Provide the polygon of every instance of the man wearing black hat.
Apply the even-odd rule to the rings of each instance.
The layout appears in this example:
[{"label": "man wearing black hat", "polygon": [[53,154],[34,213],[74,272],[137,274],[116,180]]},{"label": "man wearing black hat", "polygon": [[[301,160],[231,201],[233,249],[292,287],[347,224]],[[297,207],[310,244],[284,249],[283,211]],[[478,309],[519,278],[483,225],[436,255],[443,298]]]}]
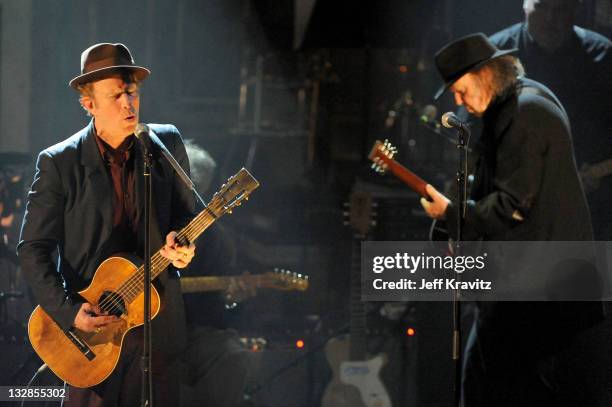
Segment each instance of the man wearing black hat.
[{"label": "man wearing black hat", "polygon": [[[523,77],[524,72],[520,61],[510,54],[516,50],[499,51],[483,34],[473,34],[455,41],[441,49],[435,56],[436,65],[445,83],[437,93],[436,98],[450,88],[457,105],[463,106],[474,116],[481,118],[483,127],[478,148],[480,152],[462,231],[462,240],[517,241],[592,240],[590,218],[574,160],[569,121],[562,105],[552,92],[542,84]],[[553,321],[561,322],[566,315],[562,303],[480,303],[478,307],[474,325],[468,343],[464,367],[463,398],[466,407],[481,406],[552,406],[557,396],[554,381],[556,372],[545,369],[562,346]],[[430,217],[445,220],[452,236],[456,238],[457,210],[452,201],[428,184],[429,200],[422,199],[421,203]],[[596,323],[602,317],[600,304],[595,303],[584,308],[578,305],[570,318],[583,327]]]},{"label": "man wearing black hat", "polygon": [[[135,252],[142,256],[144,244],[142,153],[133,134],[139,119],[139,85],[150,73],[148,69],[135,65],[128,48],[122,44],[101,43],[90,47],[81,54],[81,73],[68,84],[79,92],[81,105],[93,119],[86,127],[67,139],[41,152],[38,157],[36,172],[28,199],[18,250],[22,269],[40,305],[65,332],[74,327],[86,332],[98,332],[118,318],[102,313],[98,307],[87,303],[77,293],[89,285],[96,269],[104,259],[117,252]],[[173,264],[157,278],[156,284],[161,296],[162,308],[152,324],[154,396],[158,405],[176,404],[179,391],[177,355],[184,340],[184,319],[182,299],[176,269],[186,267],[194,256],[194,244],[181,246],[175,239],[176,234],[195,214],[193,194],[180,181],[169,164],[155,153],[152,164],[153,204],[151,232],[151,248],[162,247],[162,255],[171,260]],[[140,326],[126,335],[119,363],[107,379],[91,389],[71,388],[68,405],[91,406],[134,406],[140,403],[140,355],[142,347],[142,330]],[[180,134],[174,126],[150,124],[150,128],[172,153],[184,169],[190,169]],[[56,250],[60,254],[56,271],[54,258]]]}]

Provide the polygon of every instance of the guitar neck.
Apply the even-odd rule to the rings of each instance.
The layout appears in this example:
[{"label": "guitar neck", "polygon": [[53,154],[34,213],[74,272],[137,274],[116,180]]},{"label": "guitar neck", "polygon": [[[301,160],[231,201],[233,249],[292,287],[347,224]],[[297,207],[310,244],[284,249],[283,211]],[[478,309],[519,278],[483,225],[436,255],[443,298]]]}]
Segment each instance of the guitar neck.
[{"label": "guitar neck", "polygon": [[397,151],[388,141],[383,142],[379,141],[376,141],[368,157],[374,163],[373,168],[378,172],[383,173],[389,170],[398,178],[413,190],[423,197],[428,199],[430,198],[426,191],[427,182],[410,170],[395,160],[393,157]]},{"label": "guitar neck", "polygon": [[[216,216],[208,206],[202,211],[185,227],[176,235],[179,240],[185,238],[191,243],[199,236],[223,214],[222,212]],[[127,293],[125,297],[130,301],[137,297],[144,289],[143,285],[144,275],[144,265],[141,265],[137,270],[124,284]],[[161,248],[151,258],[151,282],[156,278],[170,265],[171,261],[161,255]]]},{"label": "guitar neck", "polygon": [[388,170],[392,172],[393,174],[421,196],[428,198],[429,196],[426,191],[427,182],[401,164],[394,160],[388,160]]},{"label": "guitar neck", "polygon": [[228,289],[232,279],[245,281],[246,284],[253,285],[256,287],[260,287],[260,276],[256,275],[250,275],[248,276],[237,276],[233,277],[225,276],[209,276],[187,277],[182,277],[180,280],[183,293],[196,293],[201,292],[222,291]]},{"label": "guitar neck", "polygon": [[367,355],[367,327],[365,305],[361,300],[361,255],[361,240],[354,237],[351,259],[351,277],[350,310],[350,322],[349,326],[350,344],[349,358],[353,361],[362,361],[366,359]]},{"label": "guitar neck", "polygon": [[[214,223],[218,216],[215,216],[211,210],[207,207],[196,216],[188,225],[178,232],[177,237],[178,241],[185,239],[189,242],[193,242],[210,226]],[[171,261],[161,255],[161,248],[151,258],[151,282],[170,265]],[[141,266],[138,271],[144,271],[144,267]]]}]

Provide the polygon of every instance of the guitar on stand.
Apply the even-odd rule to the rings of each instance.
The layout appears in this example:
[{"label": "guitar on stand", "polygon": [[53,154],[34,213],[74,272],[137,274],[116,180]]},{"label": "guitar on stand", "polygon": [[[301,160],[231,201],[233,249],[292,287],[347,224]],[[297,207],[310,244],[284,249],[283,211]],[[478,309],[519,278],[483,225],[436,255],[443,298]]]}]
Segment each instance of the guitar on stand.
[{"label": "guitar on stand", "polygon": [[333,372],[333,376],[323,395],[321,407],[391,407],[391,401],[386,389],[380,378],[380,371],[386,363],[386,355],[382,354],[372,357],[368,357],[367,350],[367,328],[365,306],[360,297],[361,289],[361,263],[360,256],[361,241],[365,240],[373,224],[372,197],[366,192],[353,192],[350,197],[349,214],[349,222],[355,233],[352,251],[349,336],[332,338],[326,345],[325,354]]},{"label": "guitar on stand", "polygon": [[273,271],[269,271],[262,274],[248,274],[233,276],[210,276],[180,277],[181,287],[183,293],[193,293],[217,291],[222,291],[226,290],[235,282],[243,283],[247,287],[252,287],[256,289],[272,289],[284,291],[293,291],[291,290],[303,291],[307,290],[309,284],[309,280],[308,276],[282,269]]}]

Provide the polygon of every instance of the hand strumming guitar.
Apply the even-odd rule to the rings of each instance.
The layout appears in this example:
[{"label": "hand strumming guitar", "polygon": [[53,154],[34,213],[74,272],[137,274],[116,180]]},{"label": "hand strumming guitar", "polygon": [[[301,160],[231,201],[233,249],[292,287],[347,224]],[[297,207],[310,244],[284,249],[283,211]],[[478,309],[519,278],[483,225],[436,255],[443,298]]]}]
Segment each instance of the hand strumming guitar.
[{"label": "hand strumming guitar", "polygon": [[83,303],[76,316],[74,321],[73,326],[85,332],[97,332],[105,326],[119,320],[118,316],[111,315],[101,310],[99,306],[95,305],[95,306],[88,303]]}]

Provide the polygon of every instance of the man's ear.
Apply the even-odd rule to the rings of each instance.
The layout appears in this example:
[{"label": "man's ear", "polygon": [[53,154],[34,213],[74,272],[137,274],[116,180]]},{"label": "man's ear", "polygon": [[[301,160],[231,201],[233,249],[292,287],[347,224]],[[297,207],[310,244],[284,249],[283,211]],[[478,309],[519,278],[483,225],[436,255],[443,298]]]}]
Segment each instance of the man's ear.
[{"label": "man's ear", "polygon": [[85,110],[91,115],[94,108],[95,107],[93,98],[90,96],[82,96],[80,99],[80,103],[84,110]]}]

